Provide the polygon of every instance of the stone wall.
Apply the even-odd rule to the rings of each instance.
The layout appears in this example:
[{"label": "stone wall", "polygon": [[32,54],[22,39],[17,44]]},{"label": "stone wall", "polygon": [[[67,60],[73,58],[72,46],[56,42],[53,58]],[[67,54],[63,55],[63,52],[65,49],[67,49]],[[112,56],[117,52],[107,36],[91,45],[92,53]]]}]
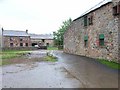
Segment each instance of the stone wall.
[{"label": "stone wall", "polygon": [[52,39],[45,39],[44,45],[48,45],[46,44],[49,43],[49,46],[53,46],[54,44],[54,40]]},{"label": "stone wall", "polygon": [[[112,10],[113,5],[114,4],[110,3],[108,4],[107,4],[98,9],[91,12],[87,14],[87,17],[91,17],[91,15],[93,19],[93,23],[92,25],[84,26],[84,17],[86,16],[83,16],[73,21],[71,25],[67,31],[65,32],[64,37],[64,52],[74,54],[86,56],[94,58],[99,58],[106,59],[118,62],[119,57],[117,56],[119,55],[118,52],[119,52],[118,47],[119,46],[118,39],[118,23],[119,19],[118,16],[113,16],[113,8]],[[100,46],[99,43],[99,36],[100,34],[104,34],[104,46]],[[84,38],[87,34],[88,38],[88,45],[89,46],[85,47],[85,43]]]},{"label": "stone wall", "polygon": [[31,37],[31,43],[36,43],[38,45],[43,46],[47,46],[47,43],[49,43],[49,46],[53,46],[54,44],[54,40],[52,39],[44,39],[44,43],[42,40],[43,39],[32,39]]},{"label": "stone wall", "polygon": [[[31,46],[31,41],[29,36],[23,37],[17,36],[19,37],[13,36],[9,37],[11,36],[5,36],[3,37],[4,47],[27,47]],[[24,44],[22,45],[24,46],[20,46],[20,43]],[[12,43],[13,43],[13,46],[9,45]],[[29,45],[26,45],[27,44]]]},{"label": "stone wall", "polygon": [[38,45],[43,41],[41,39],[37,39],[33,38],[35,39],[31,38],[31,45],[33,46]]},{"label": "stone wall", "polygon": [[[120,64],[120,15],[117,17],[119,18],[118,23],[119,24],[118,27],[118,45],[119,43],[118,48],[118,59]],[[118,4],[119,1],[120,3],[120,0],[113,0],[113,4],[114,6]]]}]

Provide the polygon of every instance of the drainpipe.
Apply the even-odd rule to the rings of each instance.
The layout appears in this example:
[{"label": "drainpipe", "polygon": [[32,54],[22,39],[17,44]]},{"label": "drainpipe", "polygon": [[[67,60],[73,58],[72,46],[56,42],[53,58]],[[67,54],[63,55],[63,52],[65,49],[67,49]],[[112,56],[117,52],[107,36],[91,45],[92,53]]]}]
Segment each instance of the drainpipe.
[{"label": "drainpipe", "polygon": [[1,29],[2,34],[1,39],[1,46],[3,49],[4,45],[4,38],[3,33],[4,29],[2,27]]}]

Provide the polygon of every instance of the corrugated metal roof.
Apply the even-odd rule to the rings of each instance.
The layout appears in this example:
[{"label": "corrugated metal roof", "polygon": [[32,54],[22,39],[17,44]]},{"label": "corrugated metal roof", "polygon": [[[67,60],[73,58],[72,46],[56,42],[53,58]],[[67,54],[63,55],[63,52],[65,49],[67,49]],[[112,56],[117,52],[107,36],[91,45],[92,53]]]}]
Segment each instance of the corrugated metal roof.
[{"label": "corrugated metal roof", "polygon": [[25,32],[27,31],[23,31],[11,30],[3,30],[3,36],[28,36],[30,35]]},{"label": "corrugated metal roof", "polygon": [[104,0],[102,1],[93,7],[89,9],[89,10],[84,13],[79,17],[74,20],[72,21],[74,21],[87,14],[90,13],[90,12],[95,10],[108,3],[112,2],[112,0]]},{"label": "corrugated metal roof", "polygon": [[33,39],[53,39],[53,35],[51,34],[29,34],[32,40]]}]

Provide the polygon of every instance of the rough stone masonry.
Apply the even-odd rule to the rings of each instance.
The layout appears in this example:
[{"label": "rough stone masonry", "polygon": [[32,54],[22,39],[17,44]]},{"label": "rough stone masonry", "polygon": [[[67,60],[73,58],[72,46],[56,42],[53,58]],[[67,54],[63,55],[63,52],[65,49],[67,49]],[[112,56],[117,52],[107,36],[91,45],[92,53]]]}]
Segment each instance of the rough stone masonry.
[{"label": "rough stone masonry", "polygon": [[65,32],[64,37],[64,52],[74,54],[81,55],[94,58],[106,59],[110,61],[112,61],[119,62],[120,58],[120,0],[105,0],[105,1],[100,4],[102,5],[99,5],[93,8],[73,21],[67,31]]}]

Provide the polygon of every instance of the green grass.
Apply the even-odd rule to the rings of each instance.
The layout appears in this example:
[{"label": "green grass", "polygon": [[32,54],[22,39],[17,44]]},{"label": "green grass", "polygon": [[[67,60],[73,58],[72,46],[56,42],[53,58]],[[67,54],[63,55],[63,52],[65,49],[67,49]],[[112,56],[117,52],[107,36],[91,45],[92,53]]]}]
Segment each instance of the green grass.
[{"label": "green grass", "polygon": [[120,69],[120,64],[112,61],[109,61],[105,59],[97,59],[97,61],[111,68],[116,69]]},{"label": "green grass", "polygon": [[58,48],[56,47],[49,46],[51,47],[47,47],[47,50],[58,50]]},{"label": "green grass", "polygon": [[22,51],[18,50],[20,51],[16,50],[8,50],[4,51],[1,53],[0,54],[1,55],[3,60],[6,59],[10,59],[21,56],[22,55],[28,52],[29,51]]},{"label": "green grass", "polygon": [[5,59],[1,61],[0,66],[3,65],[8,65],[13,63],[9,60]]},{"label": "green grass", "polygon": [[7,50],[0,52],[0,56],[1,58],[0,63],[1,61],[0,65],[6,65],[11,63],[9,60],[13,58],[19,57],[26,53],[30,52],[29,51],[17,50]]},{"label": "green grass", "polygon": [[47,61],[52,62],[56,62],[57,60],[57,58],[53,56],[48,56],[50,55],[46,56],[45,55],[44,60]]}]

